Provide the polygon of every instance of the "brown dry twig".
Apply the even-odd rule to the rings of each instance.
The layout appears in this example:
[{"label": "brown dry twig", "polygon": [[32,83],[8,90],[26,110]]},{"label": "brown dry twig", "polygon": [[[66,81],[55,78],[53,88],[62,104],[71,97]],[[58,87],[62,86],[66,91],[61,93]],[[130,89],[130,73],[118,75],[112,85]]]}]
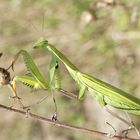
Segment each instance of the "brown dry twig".
[{"label": "brown dry twig", "polygon": [[[49,118],[45,117],[31,113],[32,112],[28,112],[28,116],[31,118],[41,121],[44,121],[50,124],[65,128],[81,132],[86,133],[88,133],[95,136],[100,137],[107,137],[108,134],[103,132],[97,131],[90,129],[82,127],[71,125],[58,121],[54,121],[51,119],[47,119]],[[27,112],[20,110],[5,106],[5,105],[0,104],[0,108],[2,108],[9,111],[17,113],[22,115],[26,115],[27,113]],[[139,139],[127,138],[123,137],[115,135],[116,136],[114,136],[109,139],[122,140],[137,140]]]}]

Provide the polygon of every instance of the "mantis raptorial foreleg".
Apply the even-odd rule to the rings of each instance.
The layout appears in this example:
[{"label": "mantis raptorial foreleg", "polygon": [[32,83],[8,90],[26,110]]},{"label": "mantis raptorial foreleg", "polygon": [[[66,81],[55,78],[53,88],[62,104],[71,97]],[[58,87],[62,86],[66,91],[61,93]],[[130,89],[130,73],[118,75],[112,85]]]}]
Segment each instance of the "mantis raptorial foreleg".
[{"label": "mantis raptorial foreleg", "polygon": [[[15,76],[13,79],[13,86],[16,92],[16,82],[20,82],[32,88],[33,89],[38,89],[49,90],[53,92],[55,90],[61,91],[65,96],[73,98],[75,97],[71,92],[71,94],[68,92],[62,89],[61,88],[61,79],[60,75],[58,62],[56,56],[54,55],[52,55],[52,59],[50,65],[47,78],[45,79],[34,62],[32,58],[28,52],[24,50],[20,50],[15,57],[14,61],[13,59],[11,66],[13,70],[14,69],[14,65],[19,56],[22,55],[28,71],[28,75]],[[53,101],[55,105],[55,112],[52,119],[56,120],[57,116],[57,108],[55,99],[53,94],[52,93],[53,97]],[[36,103],[37,104],[43,101],[46,97],[44,99]]]}]

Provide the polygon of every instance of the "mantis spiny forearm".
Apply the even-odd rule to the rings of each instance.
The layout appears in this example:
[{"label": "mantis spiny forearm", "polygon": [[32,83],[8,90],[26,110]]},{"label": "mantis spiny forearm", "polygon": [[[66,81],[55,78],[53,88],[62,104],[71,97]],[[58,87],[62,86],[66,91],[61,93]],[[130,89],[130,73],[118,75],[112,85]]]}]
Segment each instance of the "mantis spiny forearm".
[{"label": "mantis spiny forearm", "polygon": [[59,66],[56,58],[53,54],[52,56],[52,59],[50,65],[48,75],[46,80],[34,62],[31,56],[28,52],[24,50],[20,50],[15,56],[14,60],[13,60],[11,65],[8,67],[12,67],[12,70],[13,68],[15,63],[19,56],[22,55],[24,59],[24,61],[26,65],[28,72],[26,75],[18,75],[13,78],[12,83],[13,88],[16,93],[16,82],[21,82],[26,85],[32,88],[37,89],[49,90],[53,89],[57,89],[61,91],[64,95],[70,98],[76,98],[76,95],[72,94],[71,93],[66,91],[63,89],[61,89],[61,80],[60,73],[58,68]]},{"label": "mantis spiny forearm", "polygon": [[29,55],[27,51],[23,50],[19,51],[15,57],[13,62],[12,63],[12,67],[13,65],[20,55],[21,54],[23,56],[24,60],[25,63],[27,68],[28,74],[21,76],[15,76],[13,80],[13,82],[16,81],[21,81],[21,82],[26,84],[33,88],[38,89],[48,89],[49,87],[49,83],[45,80],[43,76],[38,69],[36,65],[33,61],[31,56]]},{"label": "mantis spiny forearm", "polygon": [[[63,93],[66,96],[70,98],[74,98],[76,97],[72,94],[60,88],[61,86],[61,79],[58,67],[58,63],[56,58],[55,55],[52,55],[52,59],[50,65],[47,79],[45,79],[41,72],[40,72],[38,68],[34,62],[31,56],[28,52],[24,50],[20,50],[15,56],[14,61],[13,59],[11,66],[13,70],[14,68],[14,64],[20,55],[22,55],[24,59],[25,64],[27,68],[27,72],[29,72],[25,75],[18,75],[14,77],[11,83],[14,91],[16,94],[16,82],[20,82],[26,85],[31,88],[35,89],[50,90],[56,89]],[[53,96],[53,100],[55,104],[55,109],[56,107],[56,105],[54,97]],[[17,95],[14,97],[18,97]],[[44,101],[44,98],[43,99]]]}]

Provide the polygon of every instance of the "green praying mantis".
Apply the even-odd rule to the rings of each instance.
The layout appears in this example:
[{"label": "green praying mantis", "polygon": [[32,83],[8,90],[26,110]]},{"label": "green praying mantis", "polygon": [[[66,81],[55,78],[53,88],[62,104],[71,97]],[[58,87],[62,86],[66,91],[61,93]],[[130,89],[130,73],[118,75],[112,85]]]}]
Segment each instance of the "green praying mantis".
[{"label": "green praying mantis", "polygon": [[51,52],[52,56],[54,56],[62,62],[66,67],[68,71],[79,87],[79,99],[83,96],[86,90],[88,90],[97,100],[101,106],[105,106],[106,108],[105,109],[114,116],[116,117],[130,126],[131,127],[127,130],[134,128],[139,136],[140,136],[140,134],[136,127],[135,127],[133,122],[129,122],[117,115],[106,107],[107,105],[108,105],[121,110],[125,112],[132,113],[130,114],[140,115],[140,99],[133,96],[113,86],[94,77],[82,72],[80,72],[78,68],[63,54],[58,50],[57,50],[55,46],[49,43],[46,39],[42,38],[41,38],[35,43],[34,48],[44,48]]},{"label": "green praying mantis", "polygon": [[96,78],[82,72],[80,72],[78,68],[73,64],[59,51],[54,47],[54,45],[48,43],[48,41],[42,38],[38,40],[39,41],[35,44],[34,48],[45,48],[58,58],[59,60],[63,62],[70,74],[79,86],[80,91],[79,92],[79,98],[81,98],[84,94],[87,89],[98,101],[102,106],[109,105],[116,108],[126,112],[131,113],[136,115],[140,115],[140,99],[137,98],[115,87],[111,85]]},{"label": "green praying mantis", "polygon": [[[21,82],[35,89],[45,89],[43,90],[56,89],[61,90],[61,81],[58,64],[58,60],[60,60],[66,67],[68,71],[79,87],[79,93],[78,98],[80,99],[84,94],[87,89],[95,98],[96,98],[100,105],[105,107],[108,105],[126,112],[137,115],[140,115],[140,99],[133,96],[109,84],[89,75],[85,73],[79,71],[79,70],[66,56],[56,49],[56,47],[43,38],[41,38],[35,43],[34,48],[43,48],[48,50],[52,54],[52,58],[49,70],[47,79],[45,79],[38,69],[38,68],[35,64],[32,58],[27,51],[23,50],[22,50],[16,55],[14,60],[12,63],[12,67],[20,54],[23,55],[24,60],[26,64],[29,74],[20,76],[15,76],[13,79],[12,83],[14,91],[16,92],[16,87],[15,83],[17,82]],[[129,125],[133,125],[134,124],[130,123],[117,115],[114,115],[113,112],[109,111],[111,113],[115,116]]]}]

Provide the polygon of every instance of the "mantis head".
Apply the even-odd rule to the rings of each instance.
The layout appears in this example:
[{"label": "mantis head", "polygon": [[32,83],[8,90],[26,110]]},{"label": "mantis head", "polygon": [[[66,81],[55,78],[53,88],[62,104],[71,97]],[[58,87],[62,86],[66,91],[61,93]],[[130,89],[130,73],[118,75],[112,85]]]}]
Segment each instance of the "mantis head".
[{"label": "mantis head", "polygon": [[47,44],[48,46],[48,41],[43,38],[41,38],[35,43],[34,48],[45,48],[46,46]]}]

